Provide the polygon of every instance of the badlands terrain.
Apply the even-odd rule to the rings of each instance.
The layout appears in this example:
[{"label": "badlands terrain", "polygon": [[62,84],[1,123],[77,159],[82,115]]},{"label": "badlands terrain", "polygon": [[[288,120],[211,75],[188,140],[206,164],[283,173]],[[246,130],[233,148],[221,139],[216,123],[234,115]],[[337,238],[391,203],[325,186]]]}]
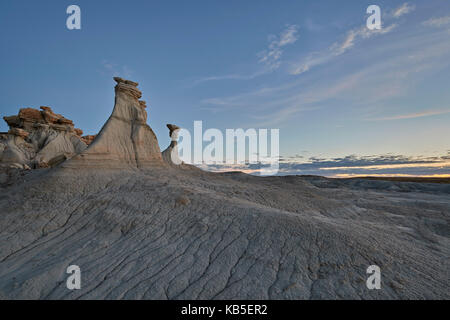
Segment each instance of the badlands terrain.
[{"label": "badlands terrain", "polygon": [[[157,138],[147,123],[146,107],[135,82],[116,77],[116,98],[113,112],[97,136],[86,136],[69,121],[46,107],[33,111],[22,109],[19,115],[5,118],[11,129],[0,138],[0,298],[5,299],[449,299],[450,217],[450,180],[439,183],[358,179],[331,179],[310,176],[258,177],[238,172],[210,173],[186,164],[174,165],[168,155],[177,146],[174,140],[163,153],[159,148]],[[366,268],[375,264],[381,269],[381,290],[368,290]],[[66,268],[77,264],[81,270],[81,290],[68,290]],[[170,136],[178,127],[168,124]]]}]

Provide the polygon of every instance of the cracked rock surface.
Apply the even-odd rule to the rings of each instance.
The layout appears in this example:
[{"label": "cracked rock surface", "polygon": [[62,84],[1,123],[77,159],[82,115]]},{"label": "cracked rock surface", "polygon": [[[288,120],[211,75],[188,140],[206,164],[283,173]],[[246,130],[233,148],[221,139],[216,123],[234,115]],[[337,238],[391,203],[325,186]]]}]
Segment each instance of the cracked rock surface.
[{"label": "cracked rock surface", "polygon": [[[450,238],[449,221],[450,201],[448,184],[434,185],[415,183],[395,183],[401,191],[383,191],[370,184],[356,180],[336,188],[334,181],[325,178],[281,177],[254,177],[239,173],[220,174],[155,166],[151,169],[109,170],[58,168],[29,171],[20,182],[12,185],[3,184],[0,194],[0,297],[19,299],[370,299],[449,299],[449,274]],[[365,283],[367,278],[366,268],[374,264],[381,268],[382,290],[368,290]],[[73,263],[81,268],[81,290],[66,289],[66,268]],[[414,185],[414,190],[401,190],[409,185]]]}]

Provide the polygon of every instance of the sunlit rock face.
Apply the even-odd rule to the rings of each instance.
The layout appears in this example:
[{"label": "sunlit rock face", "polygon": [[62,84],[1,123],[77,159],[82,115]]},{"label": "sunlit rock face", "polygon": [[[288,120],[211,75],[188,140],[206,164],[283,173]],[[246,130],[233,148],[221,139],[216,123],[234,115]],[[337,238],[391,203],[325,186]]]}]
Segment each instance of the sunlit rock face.
[{"label": "sunlit rock face", "polygon": [[89,146],[87,150],[63,165],[67,167],[78,167],[78,166],[120,168],[125,167],[145,168],[145,167],[163,164],[161,153],[156,136],[153,131],[147,124],[146,102],[138,100],[142,97],[141,91],[137,88],[138,83],[117,77],[113,79],[118,83],[115,87],[115,105],[111,115],[99,133]]},{"label": "sunlit rock face", "polygon": [[90,145],[93,141],[97,135],[84,135],[86,136],[82,136],[81,139],[86,145]]},{"label": "sunlit rock face", "polygon": [[31,108],[22,108],[17,115],[3,117],[10,128],[8,132],[0,134],[0,166],[4,168],[16,168],[23,169],[47,167],[56,165],[70,158],[76,154],[83,152],[87,147],[81,136],[83,132],[81,129],[75,128],[73,122],[59,114],[55,114],[51,108],[47,106],[41,106],[40,110]]}]

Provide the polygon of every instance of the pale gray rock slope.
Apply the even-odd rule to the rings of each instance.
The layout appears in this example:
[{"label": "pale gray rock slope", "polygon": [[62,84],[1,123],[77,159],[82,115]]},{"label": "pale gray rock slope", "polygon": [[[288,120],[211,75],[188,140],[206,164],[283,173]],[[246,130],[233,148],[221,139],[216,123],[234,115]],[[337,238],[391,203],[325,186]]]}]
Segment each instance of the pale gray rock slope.
[{"label": "pale gray rock slope", "polygon": [[[136,85],[120,78],[116,92],[116,104],[112,116],[88,149],[57,167],[18,172],[4,176],[0,182],[0,297],[8,299],[413,299],[449,299],[450,215],[450,193],[447,184],[405,183],[387,183],[398,188],[379,187],[379,182],[358,180],[344,181],[313,177],[256,177],[240,173],[219,174],[206,172],[188,165],[176,166],[166,164],[162,159],[150,129],[143,121],[142,104],[137,105]],[[69,290],[66,286],[66,268],[73,263],[81,268],[81,290]],[[366,268],[377,264],[381,269],[381,290],[369,290],[366,286]],[[116,136],[121,131],[126,137]]]},{"label": "pale gray rock slope", "polygon": [[[204,172],[155,167],[142,170],[108,170],[57,168],[29,172],[20,184],[3,187],[0,197],[0,292],[3,297],[15,299],[241,299],[372,299],[449,298],[449,218],[450,198],[448,192],[440,194],[370,191],[342,187],[338,188],[316,187],[301,177],[282,177],[262,178],[236,174],[222,175]],[[383,289],[370,291],[366,287],[366,268],[373,263],[381,267]],[[82,289],[71,291],[66,288],[66,267],[72,264],[80,265],[82,273]]]}]

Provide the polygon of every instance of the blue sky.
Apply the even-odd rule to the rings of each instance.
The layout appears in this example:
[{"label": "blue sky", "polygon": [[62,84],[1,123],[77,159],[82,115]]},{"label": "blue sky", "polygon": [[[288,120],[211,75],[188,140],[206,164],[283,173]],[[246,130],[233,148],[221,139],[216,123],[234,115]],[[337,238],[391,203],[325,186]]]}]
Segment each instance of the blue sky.
[{"label": "blue sky", "polygon": [[[0,112],[1,116],[16,114],[19,108],[46,105],[70,119],[87,134],[97,133],[112,110],[114,99],[112,76],[118,75],[138,82],[148,106],[148,122],[157,134],[162,150],[169,142],[166,123],[174,123],[189,129],[195,120],[202,120],[204,128],[280,128],[280,152],[284,159],[282,166],[286,174],[346,175],[351,174],[449,174],[450,124],[450,2],[445,0],[409,1],[192,1],[17,1],[5,0],[0,2],[0,33],[2,70],[0,74]],[[366,29],[366,8],[372,4],[380,5],[383,28],[378,32]],[[66,29],[66,8],[72,3],[81,7],[82,30]],[[381,168],[360,168],[375,165],[389,165]],[[0,123],[0,131],[7,131],[6,123]],[[445,163],[425,167],[424,163]],[[329,167],[347,168],[332,171]]]}]

